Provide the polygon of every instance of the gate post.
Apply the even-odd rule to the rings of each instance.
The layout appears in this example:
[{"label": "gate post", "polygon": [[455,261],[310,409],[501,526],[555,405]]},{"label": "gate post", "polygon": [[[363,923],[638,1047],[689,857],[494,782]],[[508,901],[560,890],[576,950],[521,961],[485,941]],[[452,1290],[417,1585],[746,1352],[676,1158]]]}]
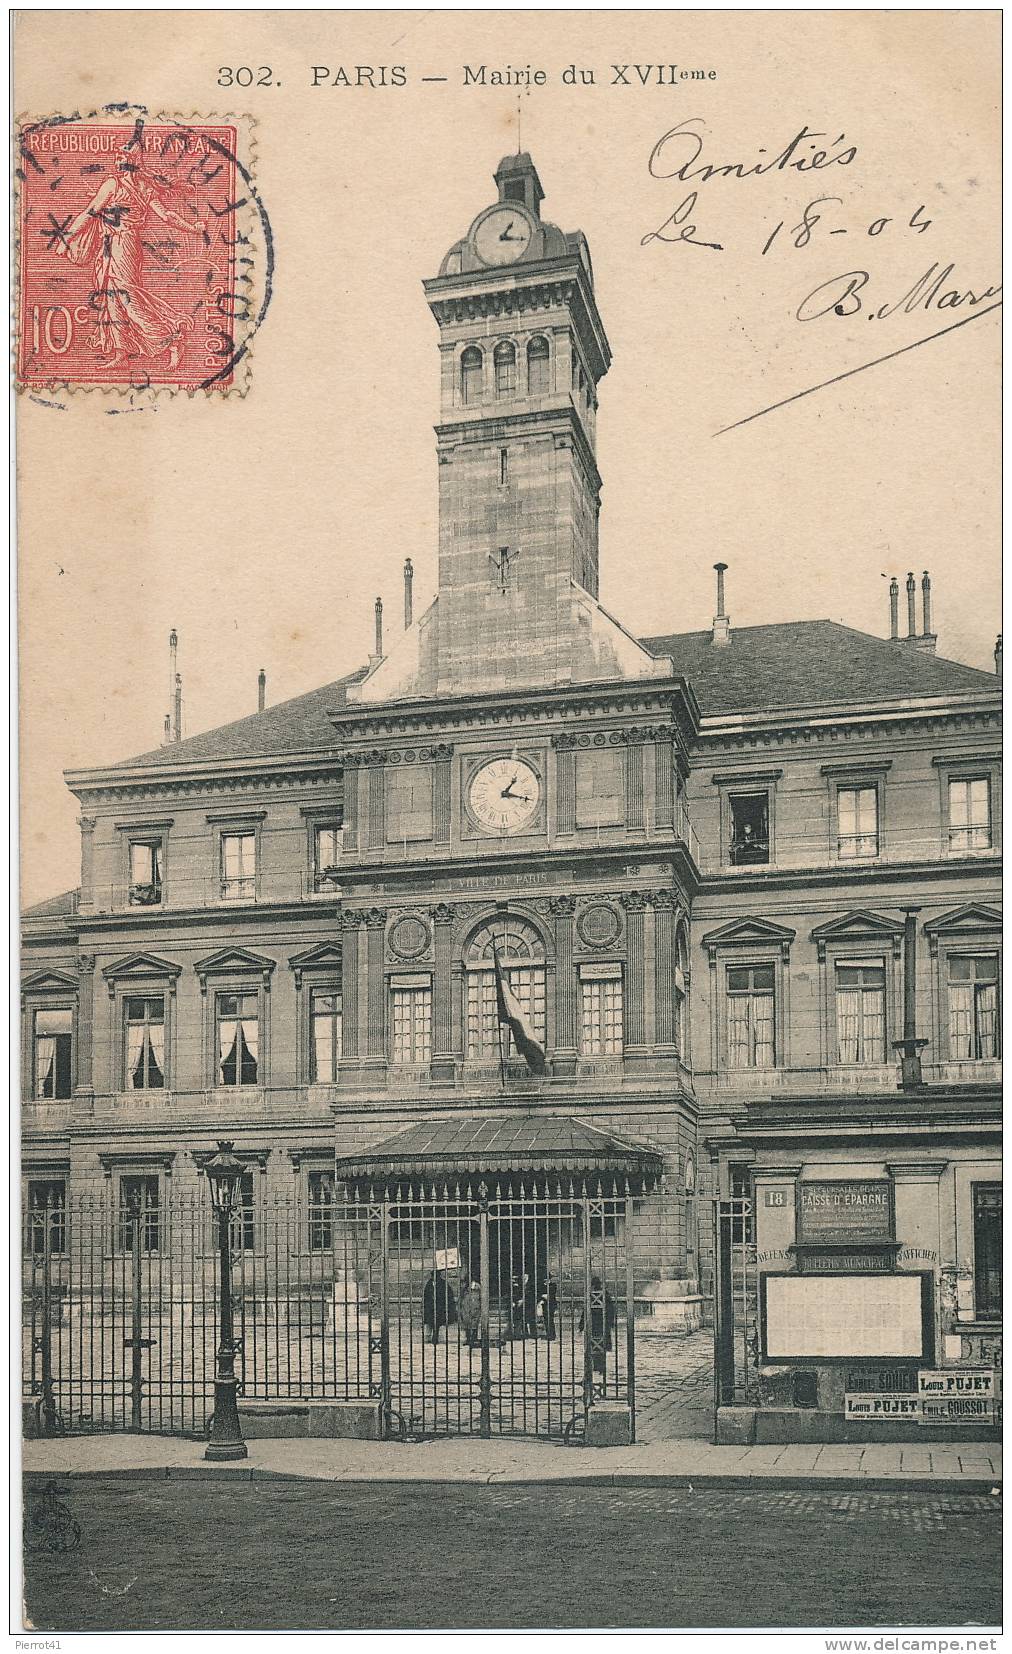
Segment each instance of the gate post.
[{"label": "gate post", "polygon": [[481,1367],[479,1385],[480,1420],[479,1429],[480,1438],[488,1439],[491,1435],[491,1398],[490,1341],[489,1322],[490,1314],[489,1272],[488,1186],[482,1181],[478,1188],[479,1242],[480,1334]]},{"label": "gate post", "polygon": [[[630,1412],[630,1441],[635,1444],[635,1419],[636,1415],[635,1396],[635,1282],[633,1253],[628,1236],[628,1224],[624,1221],[623,1232],[626,1238],[626,1349],[627,1371],[627,1400]],[[625,1217],[628,1200],[623,1205],[623,1214]]]},{"label": "gate post", "polygon": [[714,1331],[715,1409],[725,1404],[733,1403],[735,1382],[732,1245],[733,1241],[732,1208],[725,1206],[718,1196],[714,1201]]},{"label": "gate post", "polygon": [[131,1248],[131,1428],[140,1432],[142,1421],[141,1413],[143,1348],[142,1337],[141,1256],[141,1197],[139,1191],[130,1195],[128,1208],[130,1220]]},{"label": "gate post", "polygon": [[583,1314],[584,1344],[584,1430],[586,1435],[587,1419],[594,1397],[593,1336],[593,1321],[591,1249],[590,1202],[585,1185],[582,1201],[582,1219],[584,1270],[584,1305]]},{"label": "gate post", "polygon": [[389,1235],[390,1209],[389,1192],[385,1190],[380,1207],[381,1223],[380,1331],[380,1360],[381,1428],[384,1438],[390,1434],[392,1406],[392,1394],[389,1337]]},{"label": "gate post", "polygon": [[52,1349],[52,1281],[51,1211],[48,1201],[42,1211],[43,1235],[42,1323],[40,1339],[41,1373],[41,1411],[45,1434],[55,1434],[57,1426],[57,1410],[53,1382]]}]

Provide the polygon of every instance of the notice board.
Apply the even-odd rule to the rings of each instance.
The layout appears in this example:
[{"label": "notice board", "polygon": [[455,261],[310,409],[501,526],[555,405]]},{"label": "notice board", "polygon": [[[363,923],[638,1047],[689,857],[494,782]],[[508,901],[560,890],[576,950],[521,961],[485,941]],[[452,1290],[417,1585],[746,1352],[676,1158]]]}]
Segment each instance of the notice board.
[{"label": "notice board", "polygon": [[906,1273],[886,1276],[842,1274],[826,1276],[766,1275],[761,1279],[763,1359],[769,1361],[928,1358],[932,1346],[930,1276]]}]

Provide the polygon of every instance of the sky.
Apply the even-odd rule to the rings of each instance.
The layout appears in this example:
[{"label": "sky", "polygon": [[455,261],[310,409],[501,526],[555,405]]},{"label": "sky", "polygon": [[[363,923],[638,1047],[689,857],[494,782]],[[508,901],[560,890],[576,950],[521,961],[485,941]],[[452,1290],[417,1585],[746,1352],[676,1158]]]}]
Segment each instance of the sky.
[{"label": "sky", "polygon": [[[84,80],[95,105],[140,87],[149,107],[223,114],[235,93],[217,91],[215,69],[243,59],[272,67],[274,85],[247,95],[256,179],[271,220],[277,259],[271,308],[254,343],[247,394],[125,405],[98,392],[18,402],[22,901],[29,904],[78,883],[78,804],[62,783],[63,769],[115,762],[158,745],[169,696],[168,630],[178,628],[186,734],[253,712],[262,666],[270,704],[339,677],[370,653],[375,596],[397,623],[404,557],[414,561],[416,614],[436,591],[438,332],[420,285],[495,193],[493,170],[517,142],[517,93],[462,83],[464,65],[500,64],[507,36],[514,64],[544,66],[548,81],[519,95],[522,139],[543,179],[543,217],[588,236],[613,365],[600,387],[601,602],[641,635],[707,627],[714,611],[714,562],[725,561],[732,626],[824,617],[887,636],[889,576],[931,570],[939,653],[989,670],[1000,617],[997,316],[964,295],[984,292],[998,272],[997,25],[987,13],[598,13],[509,13],[385,13],[194,13],[184,42],[174,13],[147,13],[125,32],[116,13],[20,14],[17,105],[33,111],[79,108]],[[855,155],[806,172],[787,165],[749,176],[662,177],[682,164],[766,164],[807,128],[797,154]],[[612,63],[692,65],[715,77],[666,85],[609,85]],[[339,65],[403,63],[407,85],[371,90],[333,83]],[[576,64],[595,68],[594,85],[567,86],[562,73]]]}]

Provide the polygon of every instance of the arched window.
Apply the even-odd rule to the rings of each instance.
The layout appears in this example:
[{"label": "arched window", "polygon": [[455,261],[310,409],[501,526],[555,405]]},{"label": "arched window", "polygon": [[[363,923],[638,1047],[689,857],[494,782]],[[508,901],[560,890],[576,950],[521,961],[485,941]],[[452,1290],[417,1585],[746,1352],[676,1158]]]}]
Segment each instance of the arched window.
[{"label": "arched window", "polygon": [[548,340],[542,336],[536,336],[529,341],[527,348],[528,380],[528,389],[531,396],[544,395],[550,391],[550,354]]},{"label": "arched window", "polygon": [[676,941],[676,961],[674,979],[674,1013],[676,1049],[683,1064],[689,1066],[688,1029],[688,955],[685,930],[680,928]]},{"label": "arched window", "polygon": [[516,369],[516,349],[511,341],[501,341],[494,350],[495,385],[497,397],[515,394],[517,378]]},{"label": "arched window", "polygon": [[[537,1037],[544,1046],[546,1034],[545,949],[540,936],[530,923],[516,916],[507,916],[484,925],[474,934],[465,952],[465,997],[466,1057],[473,1061],[499,1059],[499,1041],[493,949],[497,949],[505,978],[532,1024]],[[508,1028],[502,1027],[503,1054],[507,1059],[511,1055]]]},{"label": "arched window", "polygon": [[473,346],[465,349],[461,356],[460,362],[462,402],[466,405],[471,405],[479,402],[482,398],[483,382],[483,357],[480,349]]}]

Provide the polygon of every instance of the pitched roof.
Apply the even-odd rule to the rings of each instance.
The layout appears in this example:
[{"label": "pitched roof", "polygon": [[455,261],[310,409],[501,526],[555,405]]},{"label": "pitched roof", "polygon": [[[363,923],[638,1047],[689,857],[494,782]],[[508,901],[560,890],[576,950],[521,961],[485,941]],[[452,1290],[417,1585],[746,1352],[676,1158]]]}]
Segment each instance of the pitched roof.
[{"label": "pitched roof", "polygon": [[[675,672],[689,680],[704,716],[753,712],[780,708],[838,705],[996,691],[999,684],[992,674],[826,620],[734,628],[726,647],[714,647],[709,630],[639,639],[652,655],[673,657]],[[346,705],[348,686],[366,676],[364,667],[322,687],[239,720],[120,762],[115,768],[176,766],[191,763],[263,758],[334,751],[336,737],[327,713]]]},{"label": "pitched roof", "polygon": [[647,1144],[634,1142],[571,1117],[511,1113],[503,1115],[425,1120],[415,1124],[369,1148],[337,1159],[338,1174],[349,1178],[400,1175],[432,1175],[435,1171],[461,1173],[524,1171],[657,1173],[662,1165],[659,1151]]},{"label": "pitched roof", "polygon": [[334,749],[336,738],[328,713],[345,705],[348,685],[365,677],[366,669],[362,668],[327,685],[238,720],[122,761],[115,768],[182,765],[195,762],[225,760],[232,758],[273,758],[298,753],[323,752]]},{"label": "pitched roof", "polygon": [[993,674],[924,652],[908,644],[883,639],[826,619],[732,629],[727,646],[713,645],[710,630],[644,638],[639,641],[651,654],[672,656],[675,673],[689,680],[704,717],[739,714],[780,708],[840,705],[995,691],[1001,687]]},{"label": "pitched roof", "polygon": [[56,917],[73,914],[76,910],[79,893],[79,888],[74,889],[52,897],[30,906],[22,910],[22,917],[26,919]]}]

